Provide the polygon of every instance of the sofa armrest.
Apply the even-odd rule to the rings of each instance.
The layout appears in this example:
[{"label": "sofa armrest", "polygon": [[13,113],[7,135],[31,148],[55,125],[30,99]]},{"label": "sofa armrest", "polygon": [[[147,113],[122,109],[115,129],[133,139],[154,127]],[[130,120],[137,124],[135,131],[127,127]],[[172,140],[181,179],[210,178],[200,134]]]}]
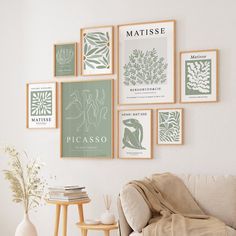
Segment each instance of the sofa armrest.
[{"label": "sofa armrest", "polygon": [[120,236],[128,236],[133,232],[126,219],[121,205],[120,197],[118,197],[117,202],[118,213],[119,219],[119,228]]}]

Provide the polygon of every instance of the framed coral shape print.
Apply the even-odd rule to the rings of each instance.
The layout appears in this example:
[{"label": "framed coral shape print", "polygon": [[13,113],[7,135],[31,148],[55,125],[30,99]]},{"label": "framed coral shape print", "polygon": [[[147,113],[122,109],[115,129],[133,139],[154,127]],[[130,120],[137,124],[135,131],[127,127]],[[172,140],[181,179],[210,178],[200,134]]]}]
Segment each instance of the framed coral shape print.
[{"label": "framed coral shape print", "polygon": [[181,75],[181,103],[202,102],[217,102],[218,84],[218,50],[203,50],[201,51],[194,51],[180,52],[181,69],[180,67]]},{"label": "framed coral shape print", "polygon": [[49,83],[31,83],[27,84],[27,128],[56,128],[57,126],[57,83],[51,82]]},{"label": "framed coral shape print", "polygon": [[119,64],[118,72],[119,82],[118,87],[119,91],[118,96],[119,105],[136,104],[174,103],[175,101],[175,21],[171,20],[169,21],[164,21],[148,23],[130,24],[118,26],[119,56],[118,60]]},{"label": "framed coral shape print", "polygon": [[54,45],[54,76],[57,77],[63,76],[67,77],[72,76],[77,76],[77,43],[69,43],[65,44],[58,44]]},{"label": "framed coral shape print", "polygon": [[85,80],[87,81],[69,82],[65,82],[61,83],[61,157],[98,158],[113,158],[113,80]]},{"label": "framed coral shape print", "polygon": [[170,145],[177,144],[183,144],[183,109],[176,109],[172,108],[174,109],[158,109],[157,112],[156,116],[157,122],[157,144],[172,144]]},{"label": "framed coral shape print", "polygon": [[114,67],[113,62],[114,64],[113,57],[113,26],[104,26],[102,27],[85,28],[81,29],[81,75],[85,76],[88,75],[102,75],[113,74]]},{"label": "framed coral shape print", "polygon": [[118,113],[118,158],[127,159],[148,159],[152,158],[152,110],[119,110]]}]

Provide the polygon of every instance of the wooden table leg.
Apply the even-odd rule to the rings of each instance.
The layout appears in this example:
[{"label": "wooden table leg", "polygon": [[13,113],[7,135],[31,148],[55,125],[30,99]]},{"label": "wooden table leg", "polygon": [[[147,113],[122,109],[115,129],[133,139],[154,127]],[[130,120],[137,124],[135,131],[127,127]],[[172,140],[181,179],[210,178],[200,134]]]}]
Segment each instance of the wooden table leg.
[{"label": "wooden table leg", "polygon": [[82,205],[78,205],[78,209],[80,220],[79,218],[79,223],[83,223],[84,221],[83,207]]},{"label": "wooden table leg", "polygon": [[60,217],[61,205],[57,204],[56,207],[56,218],[55,223],[54,236],[58,236],[59,226]]},{"label": "wooden table leg", "polygon": [[67,212],[68,206],[67,205],[63,205],[63,236],[67,236]]},{"label": "wooden table leg", "polygon": [[109,230],[104,230],[104,236],[109,236],[110,234],[109,235]]},{"label": "wooden table leg", "polygon": [[87,231],[89,230],[85,229],[81,229],[82,236],[87,236]]}]

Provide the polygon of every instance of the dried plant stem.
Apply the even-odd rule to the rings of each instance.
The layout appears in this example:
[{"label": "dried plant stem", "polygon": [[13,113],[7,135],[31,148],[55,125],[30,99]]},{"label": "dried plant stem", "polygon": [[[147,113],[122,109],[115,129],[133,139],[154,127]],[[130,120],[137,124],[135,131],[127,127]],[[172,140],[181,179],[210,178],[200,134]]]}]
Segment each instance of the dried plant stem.
[{"label": "dried plant stem", "polygon": [[110,210],[112,200],[110,195],[103,195],[104,203],[107,210]]}]

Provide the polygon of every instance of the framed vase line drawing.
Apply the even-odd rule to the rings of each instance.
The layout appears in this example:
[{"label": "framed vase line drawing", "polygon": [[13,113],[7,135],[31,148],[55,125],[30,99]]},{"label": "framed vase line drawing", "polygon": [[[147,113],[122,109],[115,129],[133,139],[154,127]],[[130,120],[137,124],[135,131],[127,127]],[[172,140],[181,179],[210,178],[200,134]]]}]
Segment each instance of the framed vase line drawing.
[{"label": "framed vase line drawing", "polygon": [[92,158],[113,158],[113,102],[114,98],[113,91],[113,80],[87,80],[85,81],[62,82],[61,85],[61,157],[67,158],[65,157]]},{"label": "framed vase line drawing", "polygon": [[27,100],[26,104],[27,117],[26,126],[27,128],[42,129],[53,128],[57,128],[57,83],[55,82],[44,82],[40,83],[28,83],[26,86],[26,96]]},{"label": "framed vase line drawing", "polygon": [[173,103],[175,102],[175,20],[170,20],[168,21],[164,21],[141,23],[121,25],[118,26],[118,88],[118,103],[121,105],[144,104]]},{"label": "framed vase line drawing", "polygon": [[157,127],[156,136],[156,143],[160,145],[160,144],[167,145],[182,145],[183,143],[183,109],[181,108],[170,108],[166,109],[157,109],[156,116],[156,129]]},{"label": "framed vase line drawing", "polygon": [[180,87],[181,103],[207,102],[218,102],[218,49],[212,49],[210,50],[190,51],[180,52],[180,74],[181,82]]},{"label": "framed vase line drawing", "polygon": [[150,159],[153,157],[152,142],[152,110],[139,109],[137,110],[119,110],[118,113],[118,158],[123,159]]},{"label": "framed vase line drawing", "polygon": [[114,73],[114,26],[101,26],[97,27],[84,28],[80,30],[80,34],[81,42],[81,54],[80,71],[82,76],[101,75],[109,75]]},{"label": "framed vase line drawing", "polygon": [[54,47],[54,76],[57,77],[66,77],[77,76],[77,49],[77,43],[66,43],[64,44],[55,44]]}]

